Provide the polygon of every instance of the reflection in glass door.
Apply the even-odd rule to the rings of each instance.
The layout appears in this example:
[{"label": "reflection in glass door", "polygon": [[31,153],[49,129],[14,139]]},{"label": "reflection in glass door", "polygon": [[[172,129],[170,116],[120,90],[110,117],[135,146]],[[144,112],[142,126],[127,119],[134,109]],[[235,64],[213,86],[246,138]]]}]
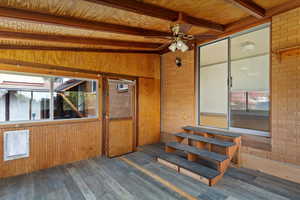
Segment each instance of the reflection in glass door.
[{"label": "reflection in glass door", "polygon": [[263,135],[267,136],[270,130],[269,125],[270,117],[269,113],[270,101],[269,97],[270,39],[270,26],[267,24],[222,40],[207,44],[199,47],[200,60],[199,77],[199,125],[207,127],[226,128],[235,131],[239,131],[247,133]]},{"label": "reflection in glass door", "polygon": [[216,42],[200,47],[200,52],[199,89],[200,100],[199,107],[200,114],[199,117],[200,125],[204,126],[222,128],[227,128],[228,126],[227,114],[228,108],[228,86],[227,82],[228,78],[228,40],[227,39]]},{"label": "reflection in glass door", "polygon": [[232,81],[230,91],[230,127],[248,129],[267,132],[269,131],[269,69],[270,29],[271,28],[268,27],[244,34],[231,38],[231,50],[230,54],[231,56],[230,63]]}]

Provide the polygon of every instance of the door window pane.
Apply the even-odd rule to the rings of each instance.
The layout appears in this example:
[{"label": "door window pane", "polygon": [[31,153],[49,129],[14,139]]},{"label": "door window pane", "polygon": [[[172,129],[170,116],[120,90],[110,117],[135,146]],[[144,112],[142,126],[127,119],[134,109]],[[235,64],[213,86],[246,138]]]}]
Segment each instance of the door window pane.
[{"label": "door window pane", "polygon": [[124,83],[112,80],[109,80],[109,115],[110,119],[114,119],[127,118],[133,117],[133,111],[132,107],[133,103],[133,94],[134,90],[133,89],[133,85],[125,82]]},{"label": "door window pane", "polygon": [[228,40],[223,40],[218,42],[204,46],[200,48],[200,87],[199,85],[200,101],[199,103],[200,107],[200,125],[204,126],[208,126],[222,128],[226,128],[227,126],[228,90],[227,82],[228,76]]},{"label": "door window pane", "polygon": [[269,131],[269,66],[270,32],[269,27],[263,29],[238,36],[231,39],[231,72],[232,80],[230,108],[230,123],[231,127],[239,128],[243,128],[264,131]]},{"label": "door window pane", "polygon": [[54,92],[53,90],[54,100],[54,119],[68,119],[74,118],[97,117],[97,94],[95,86],[96,81],[59,77],[55,77],[53,83]]}]

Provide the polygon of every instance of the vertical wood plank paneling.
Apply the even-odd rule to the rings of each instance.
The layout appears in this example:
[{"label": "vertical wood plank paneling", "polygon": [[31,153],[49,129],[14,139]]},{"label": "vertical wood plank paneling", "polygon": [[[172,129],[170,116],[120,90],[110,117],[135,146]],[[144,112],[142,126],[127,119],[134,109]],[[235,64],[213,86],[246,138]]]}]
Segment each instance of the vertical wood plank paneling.
[{"label": "vertical wood plank paneling", "polygon": [[[31,172],[37,170],[51,167],[80,160],[86,159],[101,155],[101,122],[99,119],[94,121],[84,122],[84,121],[72,123],[58,124],[45,124],[38,126],[36,124],[32,126],[19,128],[0,128],[0,177],[6,177]],[[30,157],[6,162],[3,161],[3,134],[5,131],[16,130],[22,130],[27,128],[30,132]]]},{"label": "vertical wood plank paneling", "polygon": [[159,142],[160,138],[160,80],[158,79],[139,78],[138,83],[139,92],[138,97],[138,135],[138,145],[142,145],[155,143]]},{"label": "vertical wood plank paneling", "polygon": [[109,135],[108,133],[109,139],[109,143],[108,152],[110,157],[112,157],[122,155],[133,151],[133,133],[134,135],[133,128],[133,120],[131,119],[119,119],[117,120],[110,120],[109,123]]},{"label": "vertical wood plank paneling", "polygon": [[107,73],[112,73],[125,75],[147,77],[151,78],[155,77],[155,69],[159,63],[160,59],[159,55],[151,54],[144,54],[122,53],[104,53],[82,52],[53,51],[39,51],[29,50],[25,51],[21,50],[0,50],[0,58],[5,59],[17,60],[21,61],[52,65],[68,67],[78,69],[92,70],[96,70]]},{"label": "vertical wood plank paneling", "polygon": [[[162,141],[167,141],[172,139],[171,134],[180,131],[182,126],[195,124],[195,88],[194,51],[188,51],[183,53],[181,52],[169,53],[162,55],[162,72],[161,76],[162,84],[162,93],[161,91],[162,99],[161,104],[162,108],[161,110],[162,114],[161,118],[162,118],[161,126],[162,136]],[[177,67],[175,63],[176,56],[182,59],[182,67]]]}]

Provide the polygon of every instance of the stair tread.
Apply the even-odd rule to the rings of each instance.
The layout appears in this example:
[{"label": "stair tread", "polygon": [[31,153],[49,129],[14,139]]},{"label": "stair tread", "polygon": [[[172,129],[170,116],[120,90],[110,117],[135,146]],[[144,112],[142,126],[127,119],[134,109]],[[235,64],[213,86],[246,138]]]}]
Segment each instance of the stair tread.
[{"label": "stair tread", "polygon": [[201,149],[191,146],[185,144],[181,144],[177,142],[170,142],[165,145],[174,148],[178,150],[184,151],[195,154],[203,158],[209,159],[215,161],[221,162],[229,158],[225,155],[220,154]]},{"label": "stair tread", "polygon": [[182,127],[182,129],[191,131],[200,132],[211,134],[230,137],[236,138],[241,136],[242,135],[238,133],[234,133],[226,131],[213,129],[204,128],[191,126],[186,126]]},{"label": "stair tread", "polygon": [[219,171],[207,167],[197,163],[190,161],[187,160],[177,155],[172,154],[170,153],[164,152],[164,153],[159,155],[158,158],[160,158],[178,166],[185,169],[202,176],[209,179],[212,179],[221,174],[220,173]]},{"label": "stair tread", "polygon": [[234,144],[236,143],[225,141],[223,141],[213,138],[204,137],[199,135],[191,134],[183,132],[181,133],[176,133],[175,136],[176,136],[184,138],[188,138],[193,140],[200,141],[208,143],[213,144],[224,147],[228,147],[236,145]]}]

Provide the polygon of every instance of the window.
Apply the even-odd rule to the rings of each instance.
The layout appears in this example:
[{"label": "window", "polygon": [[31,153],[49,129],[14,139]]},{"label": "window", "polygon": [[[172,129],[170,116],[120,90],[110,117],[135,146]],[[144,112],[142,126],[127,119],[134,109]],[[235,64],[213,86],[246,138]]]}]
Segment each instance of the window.
[{"label": "window", "polygon": [[269,55],[270,47],[270,31],[269,27],[268,27],[236,36],[231,39],[231,77],[232,81],[230,89],[230,94],[231,98],[230,105],[230,126],[233,128],[249,129],[268,132],[269,130],[269,63],[270,53]]},{"label": "window", "polygon": [[222,40],[207,44],[199,47],[200,60],[199,77],[199,125],[220,128],[225,128],[252,133],[264,134],[269,131],[269,78],[270,40],[270,30],[269,25],[264,25],[242,33],[231,36]]},{"label": "window", "polygon": [[96,117],[97,110],[95,102],[97,101],[96,90],[94,86],[94,81],[75,79],[56,77],[53,83],[54,92],[53,90],[54,104],[54,119],[64,119],[75,118],[92,117]]},{"label": "window", "polygon": [[51,83],[50,78],[47,77],[29,76],[13,74],[0,73],[0,121],[13,121],[36,120],[41,120],[50,119],[50,87]]},{"label": "window", "polygon": [[200,109],[200,126],[207,126],[223,128],[227,128],[227,119],[228,89],[227,85],[228,71],[228,40],[226,39],[215,43],[209,44],[200,48],[200,103],[199,102]]},{"label": "window", "polygon": [[0,73],[0,122],[34,121],[47,120],[82,118],[88,118],[97,117],[97,80],[87,80],[71,78],[39,76],[8,73]]}]

